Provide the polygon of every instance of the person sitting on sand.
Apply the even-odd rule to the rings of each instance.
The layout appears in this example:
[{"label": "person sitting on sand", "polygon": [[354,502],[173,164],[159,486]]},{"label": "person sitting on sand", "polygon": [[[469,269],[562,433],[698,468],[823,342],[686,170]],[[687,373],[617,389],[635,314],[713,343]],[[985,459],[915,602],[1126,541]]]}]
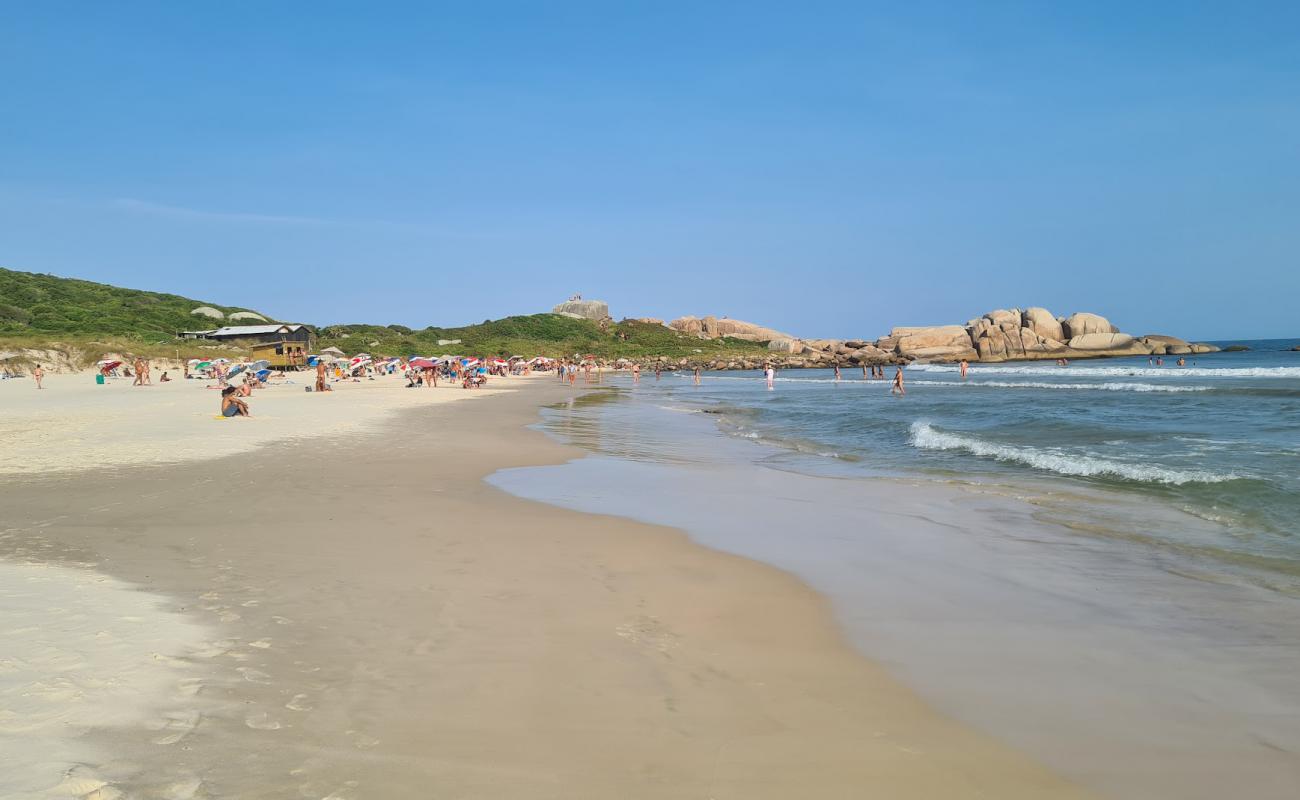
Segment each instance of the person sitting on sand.
[{"label": "person sitting on sand", "polygon": [[165,369],[160,378],[160,383],[165,382],[169,382],[170,380],[168,373]]},{"label": "person sitting on sand", "polygon": [[228,387],[222,390],[221,407],[222,416],[227,417],[242,416],[246,417],[251,416],[249,412],[248,405],[237,397],[239,389],[235,387]]}]

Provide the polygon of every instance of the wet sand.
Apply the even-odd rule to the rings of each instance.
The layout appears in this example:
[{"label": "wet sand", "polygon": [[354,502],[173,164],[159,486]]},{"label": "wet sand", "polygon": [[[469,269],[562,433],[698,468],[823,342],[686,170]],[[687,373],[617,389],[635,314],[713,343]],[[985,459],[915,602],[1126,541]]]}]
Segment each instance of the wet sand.
[{"label": "wet sand", "polygon": [[[89,727],[77,740],[87,753],[61,796],[144,797],[790,798],[934,797],[1065,798],[1086,795],[1021,754],[937,713],[846,644],[823,599],[783,571],[698,546],[673,529],[549,506],[511,496],[482,481],[497,469],[559,462],[581,454],[522,427],[536,420],[539,405],[569,396],[571,389],[535,380],[522,390],[466,402],[409,409],[368,431],[284,442],[239,455],[168,466],[133,466],[75,476],[8,478],[0,489],[5,516],[0,552],[8,561],[68,565],[167,599],[166,612],[207,634],[156,655],[183,670],[166,693],[135,698],[149,718]],[[50,637],[93,635],[101,620],[55,621]]]}]

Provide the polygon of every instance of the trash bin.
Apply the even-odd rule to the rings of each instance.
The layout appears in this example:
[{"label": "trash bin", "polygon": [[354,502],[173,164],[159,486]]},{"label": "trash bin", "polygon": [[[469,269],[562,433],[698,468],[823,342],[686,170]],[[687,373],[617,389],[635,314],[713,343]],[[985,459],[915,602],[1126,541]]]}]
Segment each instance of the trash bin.
[{"label": "trash bin", "polygon": [[97,385],[105,385],[105,377],[101,372],[95,375]]}]

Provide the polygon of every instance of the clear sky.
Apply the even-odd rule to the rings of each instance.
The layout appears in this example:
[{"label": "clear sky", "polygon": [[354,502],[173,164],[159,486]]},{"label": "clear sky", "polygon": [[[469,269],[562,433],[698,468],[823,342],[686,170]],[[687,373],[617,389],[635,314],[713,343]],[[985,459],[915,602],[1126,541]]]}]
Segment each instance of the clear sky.
[{"label": "clear sky", "polygon": [[607,300],[615,317],[726,314],[813,336],[879,335],[891,325],[962,322],[992,308],[1035,305],[1105,314],[1127,331],[1207,338],[1300,335],[1300,3],[1090,2],[1063,3],[565,2],[0,2],[0,265],[183,294],[305,321],[455,325],[547,309],[573,292]]}]

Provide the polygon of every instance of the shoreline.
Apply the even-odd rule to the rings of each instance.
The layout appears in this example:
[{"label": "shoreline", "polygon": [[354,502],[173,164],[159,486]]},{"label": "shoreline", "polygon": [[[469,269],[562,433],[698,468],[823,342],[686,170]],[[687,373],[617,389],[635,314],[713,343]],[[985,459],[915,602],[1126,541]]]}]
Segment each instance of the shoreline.
[{"label": "shoreline", "polygon": [[[475,403],[405,410],[372,429],[320,441],[296,440],[236,456],[82,476],[74,498],[60,479],[25,478],[4,487],[6,507],[23,509],[3,543],[39,540],[55,560],[73,560],[171,600],[184,615],[214,628],[214,644],[185,662],[202,677],[184,754],[151,743],[149,731],[117,730],[89,734],[141,771],[119,766],[111,785],[146,793],[177,780],[215,794],[275,796],[294,784],[306,796],[413,796],[430,793],[538,797],[788,797],[799,791],[854,798],[868,789],[895,797],[1080,797],[1088,795],[1016,752],[935,712],[847,644],[824,598],[780,569],[693,544],[682,531],[566,510],[513,497],[481,480],[503,468],[562,463],[580,453],[529,429],[541,406],[573,396],[572,389],[537,383]],[[196,500],[239,497],[238,513],[222,517]]]},{"label": "shoreline", "polygon": [[[766,446],[722,433],[711,416],[636,402],[634,392],[621,404],[592,403],[579,410],[556,410],[543,428],[564,441],[583,445],[589,456],[557,467],[505,471],[492,480],[512,493],[585,511],[599,511],[617,497],[617,514],[686,530],[696,542],[786,569],[829,599],[849,640],[943,711],[1009,742],[1092,789],[1117,797],[1217,798],[1235,788],[1260,797],[1289,797],[1300,767],[1286,756],[1300,746],[1294,656],[1296,598],[1250,579],[1225,581],[1183,555],[1069,531],[1063,511],[1081,512],[1059,488],[1051,500],[992,484],[956,485],[925,478],[821,475],[769,466]],[[1120,516],[1139,507],[1125,501],[1113,510]]]}]

